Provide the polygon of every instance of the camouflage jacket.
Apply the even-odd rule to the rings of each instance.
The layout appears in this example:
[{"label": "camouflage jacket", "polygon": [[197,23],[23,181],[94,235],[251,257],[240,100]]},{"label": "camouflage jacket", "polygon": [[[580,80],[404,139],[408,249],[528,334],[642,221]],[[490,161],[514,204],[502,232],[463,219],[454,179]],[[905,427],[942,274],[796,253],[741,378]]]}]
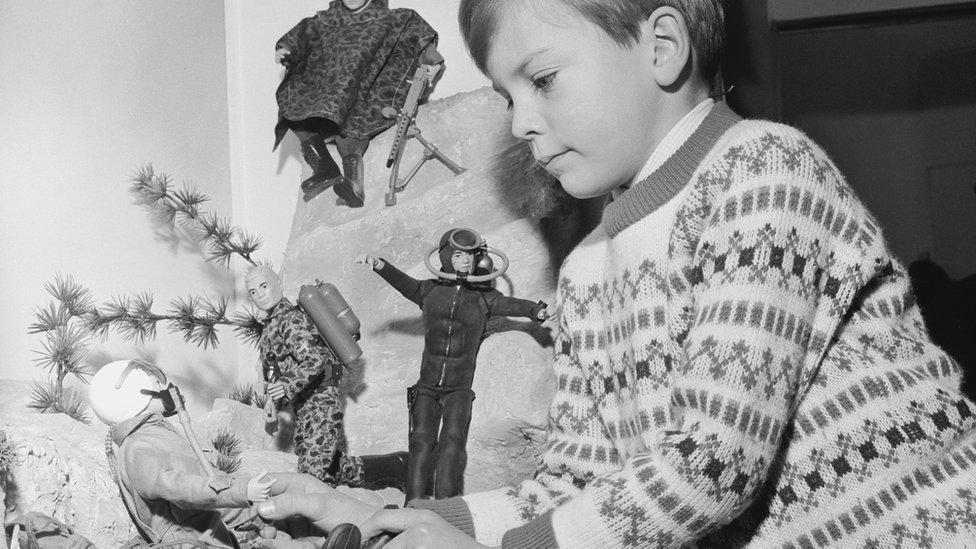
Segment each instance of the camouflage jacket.
[{"label": "camouflage jacket", "polygon": [[284,297],[269,313],[258,344],[265,381],[280,381],[285,389],[285,398],[296,407],[305,402],[312,394],[324,392],[327,387],[337,385],[342,373],[341,364],[327,345],[306,313]]}]

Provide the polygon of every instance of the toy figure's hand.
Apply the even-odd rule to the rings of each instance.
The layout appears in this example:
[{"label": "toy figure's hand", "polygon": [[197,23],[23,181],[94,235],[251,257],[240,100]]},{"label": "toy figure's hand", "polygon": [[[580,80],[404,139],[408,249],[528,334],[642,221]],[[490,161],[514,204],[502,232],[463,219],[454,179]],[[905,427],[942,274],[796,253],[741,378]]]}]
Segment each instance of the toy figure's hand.
[{"label": "toy figure's hand", "polygon": [[386,547],[427,548],[449,547],[461,549],[472,549],[485,547],[450,524],[431,510],[406,509],[383,509],[378,511],[359,526],[364,540],[384,532],[399,533]]},{"label": "toy figure's hand", "polygon": [[431,42],[422,52],[419,58],[419,64],[424,65],[439,65],[444,62],[444,58],[436,48],[436,46]]},{"label": "toy figure's hand", "polygon": [[356,263],[363,264],[369,266],[372,270],[376,270],[382,268],[385,264],[381,259],[368,255],[361,255],[356,259]]},{"label": "toy figure's hand", "polygon": [[275,53],[275,62],[279,64],[286,64],[286,59],[292,52],[286,48],[279,48]]},{"label": "toy figure's hand", "polygon": [[285,390],[284,386],[281,382],[277,382],[268,383],[266,388],[266,392],[269,399],[276,401],[284,397],[285,395]]},{"label": "toy figure's hand", "polygon": [[428,64],[423,66],[425,68],[428,85],[432,85],[437,75],[443,66],[439,64]]},{"label": "toy figure's hand", "polygon": [[543,304],[542,308],[538,311],[537,317],[540,322],[543,322],[549,318],[550,314],[548,309],[548,305]]},{"label": "toy figure's hand", "polygon": [[271,487],[275,484],[276,480],[272,479],[266,477],[266,472],[262,471],[261,473],[251,478],[247,485],[247,499],[252,502],[259,502],[268,500],[272,493]]}]

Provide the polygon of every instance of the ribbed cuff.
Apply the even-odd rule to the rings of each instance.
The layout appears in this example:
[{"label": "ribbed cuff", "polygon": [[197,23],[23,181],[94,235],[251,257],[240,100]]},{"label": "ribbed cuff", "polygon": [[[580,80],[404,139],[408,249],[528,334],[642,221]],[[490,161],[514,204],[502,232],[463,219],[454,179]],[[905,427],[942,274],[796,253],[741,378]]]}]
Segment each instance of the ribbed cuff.
[{"label": "ribbed cuff", "polygon": [[471,513],[467,505],[460,496],[451,498],[436,500],[431,500],[415,499],[408,503],[406,507],[425,510],[431,510],[443,518],[450,524],[463,532],[473,538],[475,537],[474,527]]},{"label": "ribbed cuff", "polygon": [[522,526],[509,530],[502,536],[502,549],[557,549],[558,547],[553,529],[552,518],[553,511],[551,510],[546,513]]}]

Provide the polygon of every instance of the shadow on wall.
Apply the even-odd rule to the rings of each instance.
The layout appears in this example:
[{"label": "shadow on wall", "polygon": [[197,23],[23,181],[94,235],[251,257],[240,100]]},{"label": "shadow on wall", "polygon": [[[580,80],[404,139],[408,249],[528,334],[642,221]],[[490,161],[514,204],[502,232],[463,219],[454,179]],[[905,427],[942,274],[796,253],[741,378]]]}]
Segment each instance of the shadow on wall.
[{"label": "shadow on wall", "polygon": [[[572,197],[562,189],[557,179],[546,172],[536,163],[527,144],[519,142],[507,147],[495,156],[490,172],[502,190],[502,204],[517,217],[526,217],[537,227],[549,253],[550,264],[558,267],[574,247],[599,224],[605,202],[603,197],[582,200]],[[558,275],[558,269],[553,269],[552,276]]]}]

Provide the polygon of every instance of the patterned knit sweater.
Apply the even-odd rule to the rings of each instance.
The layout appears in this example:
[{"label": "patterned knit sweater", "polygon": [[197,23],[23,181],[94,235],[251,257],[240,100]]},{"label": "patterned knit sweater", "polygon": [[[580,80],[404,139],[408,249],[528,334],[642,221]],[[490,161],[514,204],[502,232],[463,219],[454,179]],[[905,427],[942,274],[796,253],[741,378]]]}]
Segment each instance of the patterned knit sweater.
[{"label": "patterned knit sweater", "polygon": [[536,477],[520,486],[446,500],[413,502],[413,506],[431,508],[482,543],[510,547],[664,547],[688,544],[766,547],[976,547],[976,407],[959,394],[960,368],[928,339],[904,268],[890,254],[877,225],[823,151],[796,129],[768,122],[744,121],[718,103],[690,138],[657,170],[606,207],[603,223],[564,261],[558,284],[556,357],[557,392],[551,405],[547,449]]}]

